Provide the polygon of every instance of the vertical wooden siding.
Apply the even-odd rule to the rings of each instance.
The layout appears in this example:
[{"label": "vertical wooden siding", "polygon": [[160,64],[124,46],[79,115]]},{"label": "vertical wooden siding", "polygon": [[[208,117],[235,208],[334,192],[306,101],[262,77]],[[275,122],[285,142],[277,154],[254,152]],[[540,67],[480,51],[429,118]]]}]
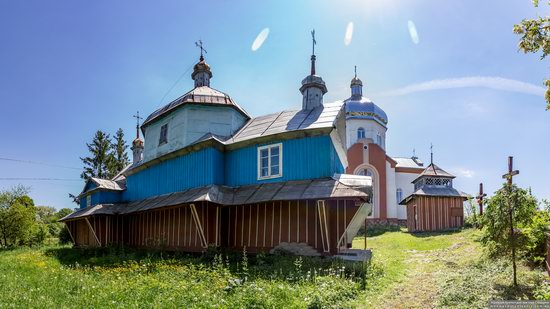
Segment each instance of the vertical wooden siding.
[{"label": "vertical wooden siding", "polygon": [[[206,242],[210,246],[219,246],[241,251],[245,245],[250,252],[267,251],[283,242],[298,243],[305,243],[323,253],[323,246],[316,200],[304,200],[302,201],[279,201],[233,206],[221,206],[205,202],[195,204]],[[115,245],[124,245],[136,247],[198,252],[206,250],[201,241],[201,235],[193,219],[190,206],[186,204],[181,206],[161,209],[123,216],[96,216],[88,219],[102,246]],[[345,231],[358,208],[353,200],[331,200],[326,202],[330,254],[336,254],[338,241]],[[66,222],[78,246],[100,246],[84,219]],[[341,245],[345,247],[345,240]]]},{"label": "vertical wooden siding", "polygon": [[[421,231],[436,231],[457,228],[463,226],[463,199],[459,197],[445,197],[423,196],[417,196],[410,201],[407,205],[407,224],[408,230],[412,232]],[[416,218],[415,215],[415,207],[416,209]]]},{"label": "vertical wooden siding", "polygon": [[204,186],[212,184],[223,184],[224,180],[224,154],[215,148],[206,148],[201,150],[161,162],[127,177],[126,189],[123,193],[122,200],[127,201],[133,201],[163,194],[181,191],[191,188]]}]

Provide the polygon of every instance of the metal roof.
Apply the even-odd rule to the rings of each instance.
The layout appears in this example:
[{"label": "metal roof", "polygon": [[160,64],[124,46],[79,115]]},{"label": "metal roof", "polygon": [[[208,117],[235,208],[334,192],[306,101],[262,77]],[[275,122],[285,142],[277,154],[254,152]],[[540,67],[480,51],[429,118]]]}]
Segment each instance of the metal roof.
[{"label": "metal roof", "polygon": [[227,140],[225,144],[237,143],[243,141],[265,136],[281,133],[302,130],[318,128],[330,128],[334,126],[334,122],[344,102],[326,103],[312,110],[300,110],[284,111],[277,113],[262,116],[254,118],[248,121],[242,129],[238,131],[235,135]]},{"label": "metal roof", "polygon": [[[90,177],[84,186],[84,190],[79,194],[78,199],[84,194],[90,192],[101,190],[118,191],[122,191],[126,189],[126,179],[120,177],[116,180],[102,179],[100,178]],[[88,183],[91,182],[97,186],[93,188],[85,191]]]},{"label": "metal roof", "polygon": [[431,163],[413,182],[423,177],[438,177],[451,178],[455,178],[455,176],[445,171],[433,163]]},{"label": "metal roof", "polygon": [[250,119],[248,113],[232,100],[230,96],[222,92],[207,86],[203,86],[195,88],[159,109],[150,114],[143,123],[142,127],[147,125],[156,119],[168,113],[178,107],[187,104],[195,104],[216,105],[229,106],[234,108],[242,114],[248,119]]},{"label": "metal roof", "polygon": [[346,119],[360,118],[361,119],[371,119],[376,121],[383,126],[386,127],[388,120],[387,114],[377,105],[369,99],[365,97],[361,97],[357,98],[353,96],[345,101],[345,105]]},{"label": "metal roof", "polygon": [[401,201],[399,204],[404,205],[409,201],[416,196],[428,196],[451,197],[461,197],[465,199],[469,196],[465,193],[450,187],[423,186],[423,187],[419,189]]},{"label": "metal roof", "polygon": [[368,199],[372,194],[372,183],[370,177],[347,179],[336,174],[335,177],[310,180],[280,182],[236,187],[231,187],[216,185],[212,185],[154,197],[129,203],[111,204],[102,204],[79,210],[61,219],[63,221],[94,215],[105,214],[127,214],[188,203],[206,201],[224,205],[237,205],[250,204],[270,201],[299,200],[336,198],[355,198]]},{"label": "metal roof", "polygon": [[393,160],[397,162],[397,163],[396,167],[411,168],[419,168],[424,169],[423,162],[418,159],[409,158],[401,157],[391,157]]}]

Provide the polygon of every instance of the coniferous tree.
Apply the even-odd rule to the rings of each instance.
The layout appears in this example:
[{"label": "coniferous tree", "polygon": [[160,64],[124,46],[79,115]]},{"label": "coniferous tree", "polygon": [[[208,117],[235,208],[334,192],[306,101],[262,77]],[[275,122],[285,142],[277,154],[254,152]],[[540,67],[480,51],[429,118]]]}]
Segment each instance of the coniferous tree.
[{"label": "coniferous tree", "polygon": [[130,163],[127,152],[128,145],[124,139],[124,135],[123,131],[120,127],[114,136],[114,140],[112,144],[112,159],[108,167],[110,177],[114,177],[116,175],[125,167]]},{"label": "coniferous tree", "polygon": [[84,165],[84,170],[81,174],[81,178],[87,180],[92,177],[102,178],[106,178],[110,177],[108,167],[113,158],[111,151],[112,146],[109,134],[108,134],[98,129],[91,143],[86,145],[87,146],[91,156],[80,158]]}]

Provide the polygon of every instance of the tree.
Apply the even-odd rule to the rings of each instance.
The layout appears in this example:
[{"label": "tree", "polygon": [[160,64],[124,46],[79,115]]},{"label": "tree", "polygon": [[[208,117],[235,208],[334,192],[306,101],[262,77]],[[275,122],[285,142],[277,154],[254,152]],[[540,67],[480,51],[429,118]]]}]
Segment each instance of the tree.
[{"label": "tree", "polygon": [[[519,49],[526,53],[535,53],[542,51],[541,61],[550,53],[550,16],[540,17],[536,19],[525,19],[521,21],[521,23],[514,25],[513,30],[515,34],[522,35],[519,44]],[[547,87],[545,98],[547,103],[546,110],[550,110],[550,79],[546,79],[543,84]],[[537,0],[533,0],[533,4],[538,8],[539,1]]]},{"label": "tree", "polygon": [[4,247],[9,247],[22,245],[26,245],[31,243],[36,224],[36,211],[33,200],[27,194],[29,189],[18,185],[11,190],[0,192],[0,245]]},{"label": "tree", "polygon": [[[529,240],[522,231],[530,227],[533,223],[533,219],[537,212],[537,199],[526,190],[513,185],[511,187],[505,183],[502,188],[497,191],[493,197],[488,200],[486,210],[482,218],[483,232],[481,241],[486,247],[490,255],[494,257],[511,256],[513,249],[524,257],[529,249]],[[514,237],[510,232],[511,225],[514,229]],[[511,205],[513,210],[511,217],[509,211]]]},{"label": "tree", "polygon": [[110,163],[108,168],[109,170],[110,177],[114,177],[125,167],[130,163],[127,152],[126,151],[128,147],[124,139],[124,135],[123,131],[120,127],[115,134],[114,139],[112,146],[112,153],[113,159]]},{"label": "tree", "polygon": [[84,170],[81,174],[81,178],[87,180],[92,177],[105,178],[109,177],[108,167],[113,157],[110,151],[112,149],[110,135],[98,129],[93,139],[91,144],[86,144],[88,148],[90,155],[89,157],[80,158],[84,165]]}]

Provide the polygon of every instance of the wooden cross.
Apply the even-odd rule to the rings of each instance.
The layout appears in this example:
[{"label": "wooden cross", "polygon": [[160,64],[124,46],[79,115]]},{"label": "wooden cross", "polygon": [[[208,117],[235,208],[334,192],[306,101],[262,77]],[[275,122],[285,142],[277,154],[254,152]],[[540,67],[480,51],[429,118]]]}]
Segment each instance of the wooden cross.
[{"label": "wooden cross", "polygon": [[136,114],[137,115],[133,115],[134,118],[136,118],[136,129],[137,137],[139,140],[139,128],[140,120],[144,118],[140,117],[139,112],[138,110]]},{"label": "wooden cross", "polygon": [[513,170],[513,157],[511,156],[509,156],[508,161],[508,173],[503,175],[502,178],[507,180],[508,185],[511,186],[512,184],[512,180],[513,176],[515,176],[519,174],[519,170]]},{"label": "wooden cross", "polygon": [[207,53],[206,49],[204,49],[203,45],[202,40],[197,41],[199,42],[195,42],[195,45],[199,48],[200,48],[201,53],[200,58],[202,61],[203,59],[203,52],[206,53]]},{"label": "wooden cross", "polygon": [[488,195],[483,192],[483,183],[480,183],[479,190],[479,195],[476,197],[479,205],[479,212],[480,216],[483,215],[483,198]]},{"label": "wooden cross", "polygon": [[513,272],[513,280],[514,286],[517,286],[516,264],[515,239],[514,233],[513,212],[513,204],[511,196],[512,194],[513,176],[519,175],[519,170],[513,170],[513,157],[509,155],[508,162],[508,173],[503,175],[502,178],[507,179],[507,183],[509,192],[508,201],[508,207],[510,226],[510,234],[512,242],[512,250]]}]

